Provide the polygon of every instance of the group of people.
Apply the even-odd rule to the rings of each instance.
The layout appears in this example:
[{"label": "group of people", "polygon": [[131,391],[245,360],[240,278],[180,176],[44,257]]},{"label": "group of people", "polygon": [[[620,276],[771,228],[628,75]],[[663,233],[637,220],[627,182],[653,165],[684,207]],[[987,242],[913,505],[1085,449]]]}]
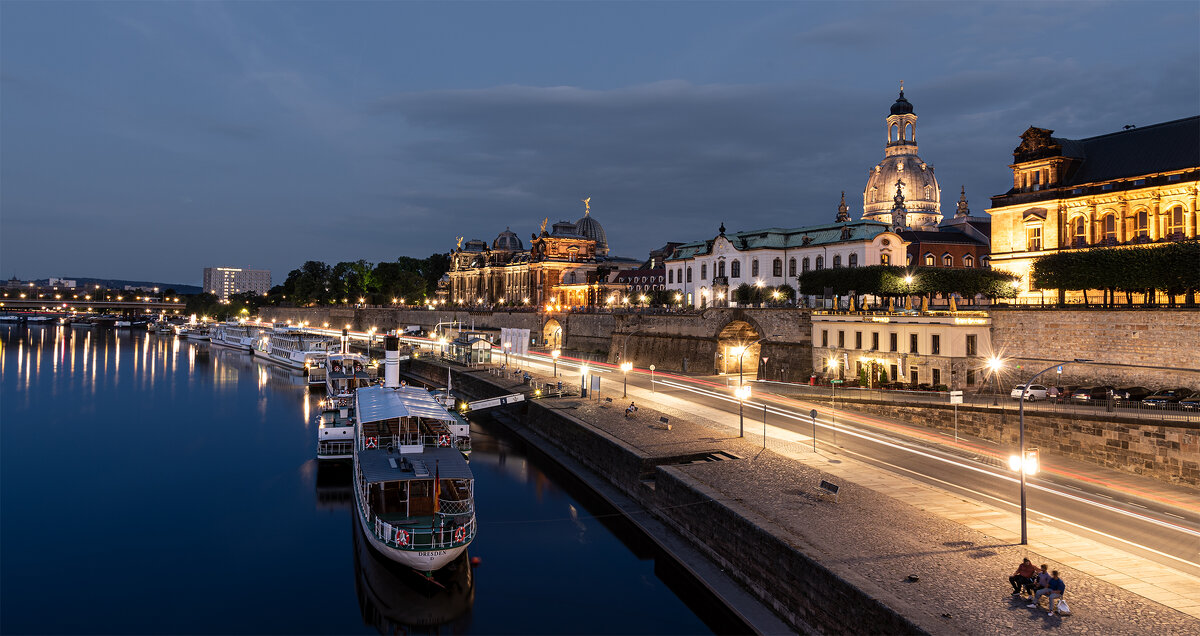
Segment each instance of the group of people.
[{"label": "group of people", "polygon": [[1026,557],[1009,580],[1013,590],[1012,594],[1023,596],[1022,592],[1026,591],[1030,594],[1028,608],[1040,608],[1040,601],[1043,596],[1048,597],[1048,616],[1053,616],[1057,609],[1056,602],[1062,598],[1065,592],[1065,585],[1057,570],[1047,572],[1047,564],[1042,564],[1038,570]]}]

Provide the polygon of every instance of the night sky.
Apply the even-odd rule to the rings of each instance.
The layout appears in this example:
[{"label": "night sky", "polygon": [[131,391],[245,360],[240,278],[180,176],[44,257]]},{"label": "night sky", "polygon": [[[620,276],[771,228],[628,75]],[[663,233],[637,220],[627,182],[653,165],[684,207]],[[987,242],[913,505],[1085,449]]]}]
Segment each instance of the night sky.
[{"label": "night sky", "polygon": [[943,214],[951,215],[962,184],[976,215],[1011,185],[1011,153],[1030,124],[1076,139],[1200,113],[1200,6],[1195,2],[1066,3],[746,2],[593,3],[17,2],[0,2],[0,277],[91,276],[199,284],[203,267],[221,265],[271,269],[276,284],[305,260],[385,260],[451,250],[458,235],[490,241],[508,225],[526,242],[541,220],[577,220],[587,196],[615,254],[640,258],[667,241],[712,238],[723,220],[730,230],[833,222],[841,189],[858,219],[868,170],[883,158],[884,119],[902,81],[918,116],[917,143],[942,184]]}]

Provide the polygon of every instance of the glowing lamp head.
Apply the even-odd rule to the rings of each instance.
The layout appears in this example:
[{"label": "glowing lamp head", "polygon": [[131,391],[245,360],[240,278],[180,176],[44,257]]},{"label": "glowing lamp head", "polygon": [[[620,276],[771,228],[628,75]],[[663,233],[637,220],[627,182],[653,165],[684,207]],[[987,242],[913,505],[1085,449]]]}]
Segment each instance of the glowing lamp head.
[{"label": "glowing lamp head", "polygon": [[556,349],[551,352],[552,359],[558,359],[561,355],[561,350],[557,349]]},{"label": "glowing lamp head", "polygon": [[625,362],[620,365],[620,369],[625,373],[627,373],[632,370],[633,366],[631,362]]},{"label": "glowing lamp head", "polygon": [[737,357],[741,357],[745,352],[747,348],[744,346],[734,346],[729,349],[730,355]]},{"label": "glowing lamp head", "polygon": [[743,401],[749,399],[751,395],[751,385],[740,385],[735,391],[736,396],[738,399]]},{"label": "glowing lamp head", "polygon": [[905,275],[904,280],[905,284],[910,285],[912,284],[913,278],[911,275]]}]

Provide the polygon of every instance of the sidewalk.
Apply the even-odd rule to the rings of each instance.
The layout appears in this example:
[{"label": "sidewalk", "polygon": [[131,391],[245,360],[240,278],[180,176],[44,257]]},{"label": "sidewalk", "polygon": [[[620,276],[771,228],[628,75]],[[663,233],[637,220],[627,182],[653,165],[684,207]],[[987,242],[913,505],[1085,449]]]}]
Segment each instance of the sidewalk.
[{"label": "sidewalk", "polygon": [[[860,486],[981,535],[972,545],[989,545],[993,553],[1003,546],[1014,554],[1032,551],[1030,558],[1072,572],[1072,576],[1085,575],[1158,605],[1148,604],[1132,610],[1168,620],[1175,610],[1189,617],[1185,631],[1200,631],[1200,579],[1067,531],[1048,527],[1031,518],[1029,525],[1030,546],[1019,546],[1019,516],[954,494],[856,460],[833,449],[812,453],[810,436],[768,426],[769,450],[809,469],[815,469]],[[670,417],[676,431],[655,436],[659,443],[645,447],[646,452],[662,451],[662,447],[701,442],[726,446],[744,457],[756,445],[745,439],[722,437],[737,431],[738,419],[725,412],[670,395],[630,386],[628,394],[645,412],[638,419],[647,421],[653,408]],[[1055,470],[1127,492],[1141,492],[1158,501],[1190,511],[1200,510],[1200,495],[1194,490],[1076,462],[1054,459]],[[960,452],[1003,455],[998,446],[975,440],[953,441],[953,437],[876,416],[864,416],[838,408],[837,418],[869,419],[868,425],[958,449]],[[1115,609],[1116,595],[1077,578],[1068,590],[1068,600],[1085,589],[1097,595],[1095,603],[1108,608],[1088,607],[1088,613]],[[590,422],[598,416],[620,418],[620,408],[601,409],[595,401],[569,400],[578,406],[577,416]],[[787,400],[793,406],[808,404],[792,398],[773,396],[770,401]],[[620,432],[607,431],[637,446],[637,441]],[[990,578],[1006,577],[1012,572],[992,572]],[[1000,567],[1015,569],[1018,558]],[[1083,627],[1082,615],[1069,620]],[[828,403],[815,405],[827,412]],[[686,424],[698,425],[699,430],[691,430]]]}]

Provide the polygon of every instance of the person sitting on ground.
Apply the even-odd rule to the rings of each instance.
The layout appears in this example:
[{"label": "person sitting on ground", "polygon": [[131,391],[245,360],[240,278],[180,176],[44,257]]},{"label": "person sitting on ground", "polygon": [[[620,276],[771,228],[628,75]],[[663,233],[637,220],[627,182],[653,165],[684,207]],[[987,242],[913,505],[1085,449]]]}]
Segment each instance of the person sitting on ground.
[{"label": "person sitting on ground", "polygon": [[1009,577],[1009,581],[1013,589],[1012,595],[1020,595],[1022,588],[1032,589],[1034,581],[1034,577],[1037,572],[1037,568],[1033,565],[1029,558],[1024,558],[1022,563],[1018,567],[1015,573]]},{"label": "person sitting on ground", "polygon": [[1027,607],[1033,608],[1038,607],[1040,600],[1040,593],[1044,590],[1048,590],[1051,577],[1048,571],[1046,564],[1042,564],[1040,571],[1037,575],[1034,587],[1036,591],[1034,595],[1030,600],[1033,601]]},{"label": "person sitting on ground", "polygon": [[1048,616],[1054,616],[1056,609],[1056,601],[1062,598],[1065,591],[1065,582],[1060,578],[1057,570],[1051,572],[1051,578],[1048,584],[1048,588],[1037,592],[1035,598],[1035,605],[1043,594],[1048,595]]},{"label": "person sitting on ground", "polygon": [[627,408],[625,412],[625,417],[628,418],[630,417],[630,414],[635,412],[638,410],[633,401]]}]

